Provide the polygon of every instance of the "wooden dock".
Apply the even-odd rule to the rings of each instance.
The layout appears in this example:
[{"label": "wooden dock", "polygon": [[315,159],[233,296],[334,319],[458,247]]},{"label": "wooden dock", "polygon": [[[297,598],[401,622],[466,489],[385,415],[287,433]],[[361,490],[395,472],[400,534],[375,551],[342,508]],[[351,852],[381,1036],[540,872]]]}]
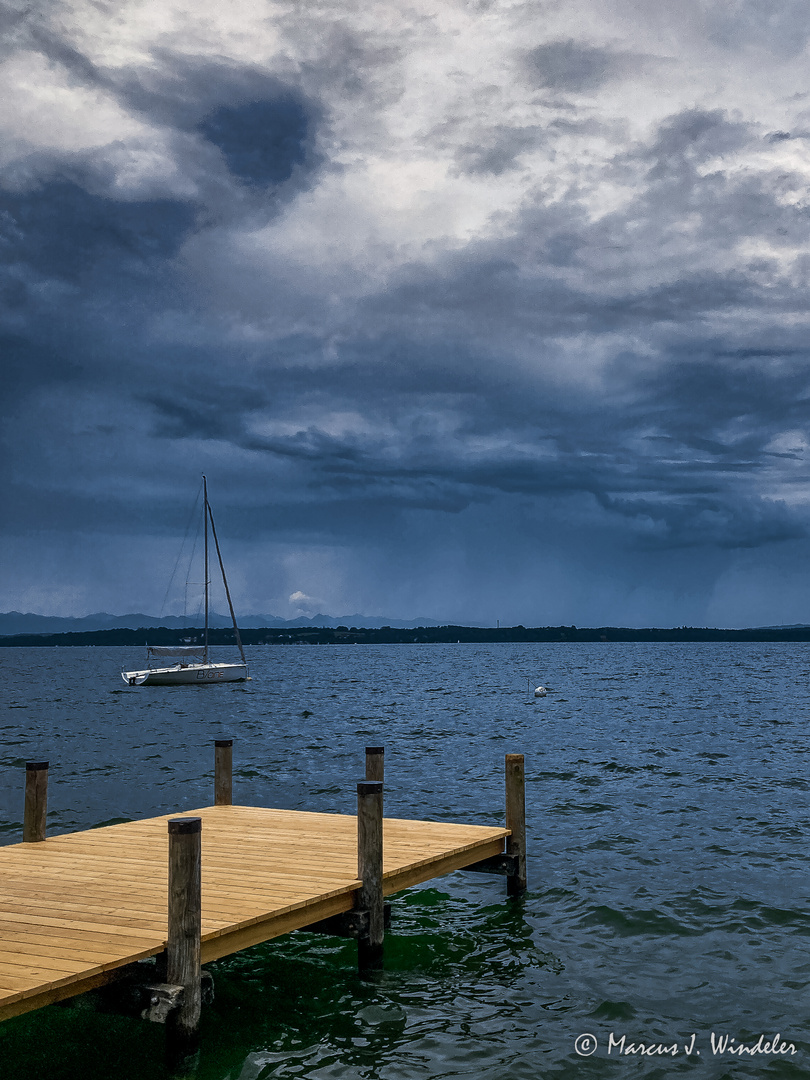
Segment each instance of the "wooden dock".
[{"label": "wooden dock", "polygon": [[[23,843],[0,848],[0,1020],[94,989],[115,977],[115,969],[165,951],[167,935],[167,816],[52,837],[39,844]],[[352,909],[361,882],[357,877],[357,821],[354,816],[215,805],[191,812],[202,819],[202,963],[207,962]],[[384,818],[383,892],[387,895],[502,852],[507,829]]]},{"label": "wooden dock", "polygon": [[[382,818],[382,781],[368,780],[358,784],[358,816],[231,805],[231,741],[217,743],[216,803],[197,810],[45,838],[47,762],[27,766],[25,842],[0,848],[0,1021],[114,983],[136,963],[154,957],[168,961],[166,983],[184,985],[188,1027],[195,1027],[199,1014],[200,965],[298,929],[329,929],[349,918],[365,919],[358,936],[360,968],[382,965],[382,897],[455,870],[476,869],[508,874],[509,892],[525,888],[525,846],[522,840],[523,758],[507,755],[507,823],[511,828]],[[382,773],[382,748],[367,748],[367,777]],[[510,757],[516,779],[510,786]],[[191,861],[183,871],[184,850]]]}]

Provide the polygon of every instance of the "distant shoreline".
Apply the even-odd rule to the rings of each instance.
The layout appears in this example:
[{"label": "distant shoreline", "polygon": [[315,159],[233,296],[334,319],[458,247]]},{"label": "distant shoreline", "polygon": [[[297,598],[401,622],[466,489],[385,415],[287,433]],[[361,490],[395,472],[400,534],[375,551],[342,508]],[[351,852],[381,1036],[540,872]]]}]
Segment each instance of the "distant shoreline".
[{"label": "distant shoreline", "polygon": [[[522,626],[493,628],[448,625],[407,629],[347,627],[263,628],[241,630],[244,645],[299,645],[492,643],[669,642],[810,642],[810,626],[790,628],[729,629],[693,627],[663,628],[630,628],[616,627],[582,628],[567,626],[528,628]],[[203,629],[182,629],[150,627],[137,629],[116,629],[46,634],[21,634],[0,636],[0,647],[128,646],[197,644],[203,641]],[[232,630],[211,629],[208,642],[212,645],[231,645],[234,639]]]}]

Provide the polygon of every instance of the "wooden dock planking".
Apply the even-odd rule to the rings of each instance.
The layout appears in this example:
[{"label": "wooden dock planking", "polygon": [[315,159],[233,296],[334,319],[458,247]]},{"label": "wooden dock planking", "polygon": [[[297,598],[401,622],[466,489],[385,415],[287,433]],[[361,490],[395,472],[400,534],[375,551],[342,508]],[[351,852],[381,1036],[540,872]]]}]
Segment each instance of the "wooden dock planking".
[{"label": "wooden dock planking", "polygon": [[[167,821],[176,814],[164,816],[0,848],[0,1020],[94,989],[115,978],[117,969],[165,951],[167,927]],[[187,812],[203,821],[202,959],[205,963],[351,909],[361,883],[357,877],[357,820],[354,816],[219,805]],[[502,852],[508,829],[386,818],[384,824],[383,892],[387,895]]]}]

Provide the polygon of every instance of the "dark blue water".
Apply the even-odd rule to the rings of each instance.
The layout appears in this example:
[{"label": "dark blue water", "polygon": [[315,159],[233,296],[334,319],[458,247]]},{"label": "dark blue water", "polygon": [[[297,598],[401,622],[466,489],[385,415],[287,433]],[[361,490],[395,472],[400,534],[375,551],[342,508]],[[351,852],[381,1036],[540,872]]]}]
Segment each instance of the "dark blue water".
[{"label": "dark blue water", "polygon": [[[50,760],[49,830],[65,831],[209,804],[212,800],[213,739],[234,736],[235,802],[352,813],[366,743],[386,746],[386,814],[488,824],[502,821],[504,753],[526,754],[530,890],[523,900],[506,900],[501,879],[455,873],[399,895],[386,945],[386,971],[371,983],[358,980],[353,943],[296,933],[213,965],[218,997],[204,1015],[198,1080],[479,1077],[486,1080],[586,1077],[810,1077],[810,655],[802,644],[607,644],[275,647],[252,650],[252,682],[213,687],[125,688],[117,671],[141,664],[141,651],[121,649],[2,649],[0,837],[8,844],[20,839],[24,761]],[[0,1078],[164,1080],[160,1027],[138,1021],[54,1007],[0,1025]],[[760,1035],[794,1045],[796,1053],[739,1056],[712,1052],[711,1034],[753,1047]],[[587,1057],[576,1054],[575,1039],[593,1034],[599,1046]],[[677,1054],[641,1055],[638,1045],[676,1047]],[[526,690],[541,682],[552,690],[537,700]]]}]

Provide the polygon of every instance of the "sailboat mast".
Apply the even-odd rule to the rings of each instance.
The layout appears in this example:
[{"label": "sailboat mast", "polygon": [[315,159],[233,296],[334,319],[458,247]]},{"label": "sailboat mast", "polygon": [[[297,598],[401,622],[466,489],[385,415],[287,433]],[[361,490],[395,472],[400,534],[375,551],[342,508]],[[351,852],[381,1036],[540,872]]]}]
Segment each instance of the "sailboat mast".
[{"label": "sailboat mast", "polygon": [[209,662],[208,650],[209,624],[209,562],[208,539],[208,519],[210,513],[207,494],[207,480],[203,474],[204,506],[204,628],[204,664]]},{"label": "sailboat mast", "polygon": [[223,583],[233,626],[236,643],[243,663],[246,663],[245,655],[237,622],[229,588],[217,535],[213,514],[209,505],[208,510],[208,515],[210,519],[211,528]]}]

